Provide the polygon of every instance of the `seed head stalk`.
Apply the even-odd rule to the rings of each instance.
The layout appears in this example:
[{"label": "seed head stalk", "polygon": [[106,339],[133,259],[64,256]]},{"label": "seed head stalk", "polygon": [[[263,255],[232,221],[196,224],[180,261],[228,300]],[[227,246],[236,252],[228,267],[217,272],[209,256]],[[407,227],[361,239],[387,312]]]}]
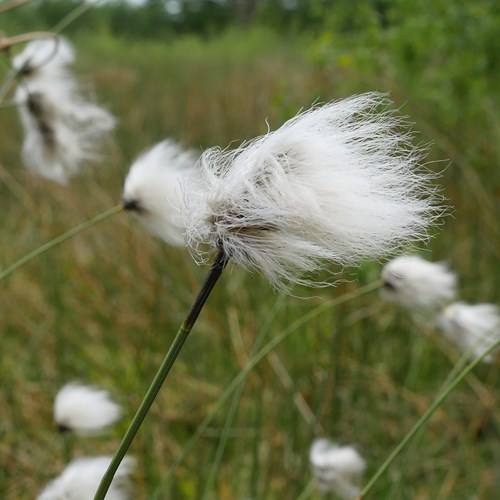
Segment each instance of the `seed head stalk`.
[{"label": "seed head stalk", "polygon": [[173,342],[148,390],[130,424],[117,451],[114,456],[103,478],[93,500],[103,500],[110,486],[116,472],[132,443],[147,414],[189,335],[205,303],[227,264],[228,260],[223,251],[219,251],[202,287],[185,319],[181,325]]}]

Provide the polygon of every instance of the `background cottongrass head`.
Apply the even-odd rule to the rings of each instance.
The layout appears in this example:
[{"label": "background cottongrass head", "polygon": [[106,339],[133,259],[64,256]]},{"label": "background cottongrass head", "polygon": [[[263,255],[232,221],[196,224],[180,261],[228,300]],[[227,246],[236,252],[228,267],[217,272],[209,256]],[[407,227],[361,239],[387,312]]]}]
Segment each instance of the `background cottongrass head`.
[{"label": "background cottongrass head", "polygon": [[[498,306],[491,304],[484,304],[470,305],[462,302],[458,302],[450,305],[445,308],[438,318],[438,324],[447,338],[457,346],[462,351],[469,354],[471,358],[478,356],[494,343],[500,339],[500,316]],[[484,357],[485,362],[491,363],[495,357],[491,353]]]},{"label": "background cottongrass head", "polygon": [[351,446],[339,446],[327,439],[321,438],[315,440],[311,447],[309,457],[315,479],[320,489],[325,492],[332,491],[344,499],[352,499],[358,496],[360,492],[358,483],[366,466],[365,462],[357,450]]},{"label": "background cottongrass head", "polygon": [[435,221],[437,214],[432,189],[429,184],[432,174],[416,167],[423,156],[423,151],[411,144],[412,137],[402,120],[386,109],[389,102],[382,94],[368,93],[313,108],[291,119],[276,131],[255,139],[232,151],[213,148],[204,152],[199,161],[202,178],[202,188],[188,194],[185,214],[188,243],[200,260],[205,260],[207,252],[222,250],[235,263],[247,269],[260,271],[277,287],[296,282],[319,286],[309,274],[324,268],[325,260],[344,265],[353,265],[365,258],[374,258],[395,250],[405,241],[426,239],[428,226]]},{"label": "background cottongrass head", "polygon": [[54,419],[60,431],[69,431],[83,435],[94,435],[106,431],[108,427],[118,421],[122,413],[121,407],[110,399],[109,391],[73,382],[65,385],[57,394],[54,403]]},{"label": "background cottongrass head", "polygon": [[[50,482],[38,496],[36,500],[92,500],[98,488],[100,482],[111,460],[110,456],[102,456],[98,457],[84,457],[72,461],[57,478]],[[135,466],[135,459],[126,456],[117,471],[106,498],[108,500],[124,500],[132,498],[129,493],[130,481],[130,475],[133,471]]]},{"label": "background cottongrass head", "polygon": [[22,150],[22,157],[25,164],[30,170],[46,178],[62,183],[78,172],[82,163],[102,159],[99,151],[103,138],[115,125],[115,119],[109,112],[84,98],[79,85],[66,66],[74,60],[74,53],[70,45],[62,39],[57,45],[51,40],[32,41],[13,61],[14,66],[21,74],[15,97],[25,134]]},{"label": "background cottongrass head", "polygon": [[53,78],[55,74],[60,72],[64,73],[66,66],[74,62],[75,58],[74,48],[63,38],[59,37],[53,37],[55,38],[35,40],[26,45],[23,51],[16,55],[12,61],[13,68],[25,79],[33,79],[45,76]]},{"label": "background cottongrass head", "polygon": [[153,234],[161,238],[170,245],[179,246],[184,246],[184,227],[182,222],[181,211],[183,203],[183,186],[196,180],[197,175],[195,166],[197,158],[194,152],[184,149],[173,140],[164,140],[137,158],[131,167],[125,181],[123,197],[124,207],[132,212],[145,227]]},{"label": "background cottongrass head", "polygon": [[457,279],[455,274],[449,270],[444,263],[430,262],[416,255],[402,255],[392,260],[385,265],[381,274],[383,285],[381,292],[383,297],[406,307],[414,312],[431,314],[437,311],[456,297]]}]

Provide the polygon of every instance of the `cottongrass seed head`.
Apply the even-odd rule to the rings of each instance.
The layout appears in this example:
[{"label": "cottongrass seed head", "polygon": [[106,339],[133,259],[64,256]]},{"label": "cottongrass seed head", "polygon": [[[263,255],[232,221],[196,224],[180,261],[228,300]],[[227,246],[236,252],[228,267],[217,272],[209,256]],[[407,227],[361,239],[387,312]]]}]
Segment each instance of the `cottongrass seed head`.
[{"label": "cottongrass seed head", "polygon": [[324,492],[333,491],[339,496],[345,499],[352,499],[359,496],[360,490],[358,484],[362,474],[366,466],[365,462],[357,450],[351,446],[339,446],[326,438],[315,439],[311,447],[309,457],[315,479],[320,489]]},{"label": "cottongrass seed head", "polygon": [[115,125],[115,119],[109,112],[83,97],[80,86],[66,66],[74,61],[74,52],[68,42],[60,38],[58,45],[52,40],[38,40],[27,45],[23,52],[13,59],[13,64],[21,76],[15,95],[25,136],[22,148],[22,157],[27,168],[41,176],[63,184],[72,176],[76,174],[83,163],[101,160],[100,148],[103,138]]},{"label": "cottongrass seed head", "polygon": [[444,263],[430,262],[416,255],[402,255],[392,260],[385,265],[381,274],[383,285],[381,291],[383,298],[398,303],[414,312],[424,314],[433,314],[456,297],[457,279],[455,274],[449,270]]},{"label": "cottongrass seed head", "polygon": [[403,122],[387,109],[389,102],[383,94],[368,93],[313,108],[289,120],[280,129],[253,140],[232,151],[213,148],[204,152],[199,161],[203,187],[188,194],[185,212],[187,241],[200,262],[206,260],[207,254],[221,249],[236,264],[246,269],[260,271],[279,289],[293,283],[321,286],[310,274],[324,268],[326,260],[343,265],[353,265],[365,258],[375,258],[393,251],[409,240],[427,239],[427,227],[439,217],[430,181],[434,175],[417,167],[424,151],[411,145],[412,136]]},{"label": "cottongrass seed head", "polygon": [[[462,302],[458,302],[450,305],[445,308],[438,318],[438,324],[446,337],[453,343],[464,353],[468,353],[470,357],[477,357],[500,339],[500,318],[499,309],[496,305],[490,304],[484,304],[470,305]],[[489,364],[495,359],[493,353],[490,353],[482,359]]]},{"label": "cottongrass seed head", "polygon": [[[92,500],[105,473],[111,461],[111,456],[100,456],[98,457],[84,457],[72,461],[57,478],[50,482],[38,496],[36,500]],[[130,476],[134,469],[135,465],[135,460],[130,457],[125,457],[118,469],[106,496],[106,500],[126,500],[132,498],[129,493],[130,481]]]},{"label": "cottongrass seed head", "polygon": [[108,391],[94,387],[88,386],[73,382],[65,385],[57,394],[54,403],[54,420],[60,431],[70,431],[82,435],[93,435],[105,432],[107,428],[119,420],[122,413],[121,407],[111,399]]},{"label": "cottongrass seed head", "polygon": [[170,245],[177,246],[184,246],[184,227],[182,222],[183,188],[189,190],[186,185],[195,181],[197,177],[197,171],[195,167],[197,156],[191,151],[184,149],[173,140],[164,140],[140,156],[132,165],[125,181],[123,197],[124,207],[133,213],[137,218],[152,234],[161,238]]}]

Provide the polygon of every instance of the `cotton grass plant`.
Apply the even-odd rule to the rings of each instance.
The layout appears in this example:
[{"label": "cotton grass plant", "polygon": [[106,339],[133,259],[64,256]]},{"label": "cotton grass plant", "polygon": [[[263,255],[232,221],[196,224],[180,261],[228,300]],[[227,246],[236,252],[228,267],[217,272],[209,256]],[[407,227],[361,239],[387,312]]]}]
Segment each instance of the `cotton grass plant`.
[{"label": "cotton grass plant", "polygon": [[22,157],[25,164],[31,171],[51,180],[64,184],[78,172],[83,163],[102,159],[99,150],[103,138],[114,128],[116,120],[110,113],[84,97],[80,85],[68,68],[75,60],[74,48],[60,36],[52,39],[41,39],[30,42],[23,51],[13,58],[12,65],[18,80],[14,99],[17,105],[25,136],[22,148]]},{"label": "cotton grass plant", "polygon": [[[182,152],[157,156],[153,162],[145,153],[132,168],[128,179],[147,179],[144,189],[130,194],[125,183],[123,204],[112,209],[106,217],[127,208],[139,217],[152,232],[174,246],[182,246],[184,229],[191,250],[198,262],[206,262],[212,255],[216,256],[208,277],[148,394],[118,455],[128,446],[166,377],[212,288],[229,262],[265,275],[278,290],[287,290],[297,283],[321,287],[330,282],[317,277],[332,272],[331,265],[355,265],[365,258],[376,258],[397,250],[408,241],[426,238],[426,228],[433,223],[440,210],[436,207],[429,181],[432,175],[418,167],[423,155],[421,150],[411,145],[411,134],[400,131],[401,121],[383,109],[388,103],[378,94],[368,94],[313,109],[291,120],[283,128],[243,145],[234,151],[211,149],[203,154],[196,168],[191,169],[193,157],[188,152],[185,171],[200,172],[199,179],[184,177],[184,168],[176,171],[175,162]],[[111,462],[105,482],[109,488],[110,471],[117,471],[107,497],[113,498],[113,486],[121,477],[129,462],[105,457],[91,475],[93,485]],[[80,231],[70,231],[35,252],[0,276],[5,277],[25,263]],[[259,352],[249,365],[246,375],[266,353]],[[65,479],[59,483],[65,495],[67,486],[74,481]],[[464,377],[477,364],[476,360],[459,376]],[[432,409],[440,405],[446,396],[440,395]],[[447,388],[448,394],[459,381],[458,377]],[[93,496],[95,489],[84,489],[87,495]],[[95,498],[102,498],[104,494],[101,487]],[[83,469],[75,469],[78,476],[84,476]],[[287,338],[285,332],[274,340]],[[278,342],[271,342],[267,352]],[[372,480],[364,493],[374,485]]]},{"label": "cotton grass plant", "polygon": [[58,429],[61,432],[73,432],[79,435],[97,435],[106,432],[110,426],[117,422],[121,418],[122,411],[121,407],[111,399],[108,391],[96,387],[88,386],[75,382],[66,384],[57,394],[54,403],[54,419]]},{"label": "cotton grass plant", "polygon": [[[364,258],[375,258],[394,250],[407,241],[427,238],[427,228],[435,222],[438,211],[429,173],[419,170],[418,163],[422,158],[422,151],[411,147],[411,134],[396,129],[403,124],[391,113],[377,108],[389,105],[384,95],[371,93],[315,108],[296,117],[275,132],[271,132],[232,152],[210,149],[200,156],[201,184],[198,178],[184,184],[184,221],[188,245],[203,261],[205,253],[216,254],[210,272],[129,427],[96,495],[96,499],[103,499],[119,464],[125,455],[194,325],[211,291],[230,261],[246,269],[262,272],[275,287],[283,289],[292,284],[325,285],[311,275],[330,264],[356,264]],[[147,206],[148,198],[139,200],[139,206]],[[164,201],[170,198],[165,188]]]},{"label": "cotton grass plant", "polygon": [[354,446],[341,446],[325,438],[318,438],[312,443],[309,455],[315,481],[322,492],[328,492],[333,491],[341,498],[348,500],[354,499],[358,497],[360,492],[359,482],[366,467],[366,463],[358,451]]},{"label": "cotton grass plant", "polygon": [[[37,500],[92,500],[99,484],[99,482],[107,467],[111,459],[109,456],[100,456],[96,457],[84,457],[73,460],[63,471],[60,475],[49,483],[37,497]],[[130,500],[134,497],[130,494],[130,477],[135,467],[135,460],[131,457],[126,457],[121,464],[114,478],[106,498],[110,500]]]},{"label": "cotton grass plant", "polygon": [[[443,309],[437,320],[439,328],[443,331],[444,335],[466,355],[473,358],[480,355],[497,342],[500,338],[500,316],[498,306],[491,304],[482,304],[472,305],[461,302],[450,304],[450,305]],[[483,357],[486,363],[492,363],[494,360],[494,352]]]}]

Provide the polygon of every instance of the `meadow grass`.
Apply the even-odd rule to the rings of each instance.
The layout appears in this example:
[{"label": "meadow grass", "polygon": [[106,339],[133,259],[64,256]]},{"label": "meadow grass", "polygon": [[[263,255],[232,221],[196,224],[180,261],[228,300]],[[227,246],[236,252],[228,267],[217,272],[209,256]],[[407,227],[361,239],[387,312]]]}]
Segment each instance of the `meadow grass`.
[{"label": "meadow grass", "polygon": [[[360,269],[346,269],[336,287],[313,291],[297,286],[287,298],[275,293],[264,279],[229,266],[215,289],[177,363],[132,446],[131,454],[138,458],[135,498],[295,498],[311,490],[308,451],[313,438],[320,431],[341,444],[356,443],[368,463],[367,479],[432,402],[460,355],[433,331],[417,327],[404,312],[382,301],[376,290],[329,308],[326,304],[379,279],[380,263],[367,261]],[[107,37],[83,37],[74,40],[81,56],[76,69],[91,81],[99,98],[121,121],[103,163],[87,167],[82,175],[64,187],[33,177],[20,164],[21,132],[13,109],[0,111],[2,138],[0,181],[2,226],[0,237],[0,265],[2,269],[51,238],[117,204],[128,165],[141,150],[169,135],[194,149],[246,140],[278,125],[316,100],[324,101],[374,89],[392,91],[397,105],[415,121],[423,142],[434,141],[429,160],[447,160],[430,168],[443,171],[444,192],[454,209],[424,254],[435,260],[447,260],[460,277],[460,297],[471,302],[499,302],[498,146],[484,140],[500,129],[497,115],[489,107],[493,96],[487,93],[478,105],[484,112],[476,123],[466,123],[467,141],[423,93],[403,86],[396,72],[359,69],[354,63],[332,67],[317,64],[311,55],[317,49],[309,39],[281,39],[268,30],[257,29],[245,32],[233,31],[211,41],[188,37],[171,42],[132,43]],[[2,281],[0,326],[2,338],[1,388],[0,491],[5,499],[33,498],[46,482],[60,472],[71,455],[113,453],[202,282],[207,269],[196,267],[187,251],[170,248],[148,235],[122,212],[57,247]],[[499,457],[498,364],[479,366],[450,396],[422,432],[375,487],[371,497],[384,499],[419,498],[489,499],[498,488]],[[126,419],[106,437],[89,439],[58,436],[52,421],[52,401],[60,386],[74,379],[106,387],[124,407]],[[300,325],[247,373],[242,371],[255,353],[294,324]],[[191,451],[176,465],[189,443]],[[316,420],[304,418],[309,408]],[[450,98],[449,107],[460,104]]]}]

